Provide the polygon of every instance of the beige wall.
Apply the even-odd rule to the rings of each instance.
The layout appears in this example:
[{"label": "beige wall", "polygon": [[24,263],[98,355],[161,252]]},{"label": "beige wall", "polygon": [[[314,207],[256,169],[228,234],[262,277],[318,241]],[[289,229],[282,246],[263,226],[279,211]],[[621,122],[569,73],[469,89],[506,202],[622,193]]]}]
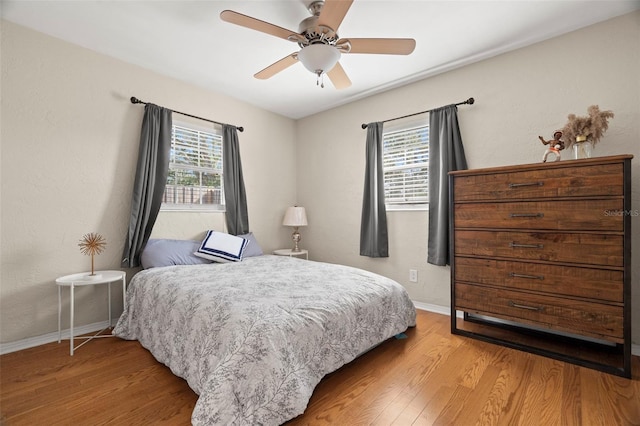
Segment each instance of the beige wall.
[{"label": "beige wall", "polygon": [[[310,225],[302,229],[302,245],[310,250],[312,259],[353,265],[384,274],[402,283],[415,301],[445,307],[449,306],[449,269],[426,264],[427,212],[388,212],[391,258],[371,259],[359,256],[359,235],[364,169],[364,133],[359,124],[407,114],[475,97],[475,106],[460,106],[459,115],[469,164],[471,168],[539,162],[544,150],[536,136],[548,137],[565,122],[568,113],[584,114],[588,105],[597,104],[616,113],[605,137],[596,148],[596,156],[633,153],[633,208],[640,210],[640,106],[639,57],[640,13],[635,13],[294,122],[232,99],[188,85],[2,21],[1,223],[0,342],[10,342],[56,331],[57,294],[53,279],[61,275],[88,269],[88,258],[80,254],[76,243],[86,232],[101,232],[108,240],[107,251],[96,259],[97,268],[118,268],[122,250],[143,107],[129,104],[130,95],[178,110],[246,127],[240,138],[251,226],[266,251],[289,245],[289,231],[280,225],[285,207],[297,202],[307,208]],[[162,213],[153,235],[160,237],[198,237],[205,229],[222,227],[223,218],[214,214]],[[106,320],[106,291],[87,288],[79,297],[78,325]],[[640,312],[639,250],[633,254],[634,312]],[[640,247],[640,218],[633,218],[633,247]],[[634,343],[640,343],[640,316],[634,316]],[[409,268],[419,270],[419,283],[408,282]]]},{"label": "beige wall", "polygon": [[[2,186],[0,316],[0,342],[10,342],[57,331],[57,291],[55,277],[90,269],[90,259],[81,254],[77,245],[84,234],[97,231],[107,238],[107,250],[95,259],[97,269],[119,269],[128,219],[143,106],[129,103],[132,96],[180,111],[246,127],[239,136],[251,228],[266,251],[288,244],[288,230],[280,225],[285,207],[295,204],[295,122],[236,100],[189,85],[7,22],[2,20],[1,181]],[[161,213],[154,237],[198,237],[207,229],[221,229],[224,221],[220,214],[171,213]],[[106,289],[89,287],[77,292],[76,325],[90,324],[107,320]],[[68,327],[68,302],[64,303],[63,329]],[[114,316],[121,312],[121,302],[113,307]]]},{"label": "beige wall", "polygon": [[[366,131],[361,129],[361,124],[400,116],[464,100],[474,96],[476,105],[459,107],[459,118],[469,166],[473,168],[540,162],[544,149],[537,135],[550,138],[554,130],[563,127],[570,112],[585,116],[588,105],[597,104],[616,113],[608,131],[595,149],[595,156],[633,153],[633,210],[640,210],[640,57],[640,13],[634,13],[506,54],[303,119],[298,121],[298,162],[303,165],[298,175],[299,202],[306,207],[310,224],[303,231],[304,246],[310,249],[312,259],[347,264],[386,275],[404,284],[414,301],[448,307],[450,303],[449,267],[437,267],[426,263],[427,212],[388,212],[390,257],[385,259],[372,259],[359,256],[359,238],[364,169]],[[640,344],[640,217],[632,217],[632,224],[633,332],[633,343]],[[409,283],[409,269],[418,269],[419,283]]]}]

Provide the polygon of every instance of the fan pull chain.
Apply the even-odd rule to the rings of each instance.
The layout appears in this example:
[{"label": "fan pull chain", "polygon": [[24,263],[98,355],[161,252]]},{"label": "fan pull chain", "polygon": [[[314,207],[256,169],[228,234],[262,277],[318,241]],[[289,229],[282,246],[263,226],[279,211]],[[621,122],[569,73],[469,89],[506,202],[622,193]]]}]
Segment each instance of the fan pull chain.
[{"label": "fan pull chain", "polygon": [[317,74],[317,87],[318,85],[322,88],[324,88],[324,74],[322,71],[318,71]]}]

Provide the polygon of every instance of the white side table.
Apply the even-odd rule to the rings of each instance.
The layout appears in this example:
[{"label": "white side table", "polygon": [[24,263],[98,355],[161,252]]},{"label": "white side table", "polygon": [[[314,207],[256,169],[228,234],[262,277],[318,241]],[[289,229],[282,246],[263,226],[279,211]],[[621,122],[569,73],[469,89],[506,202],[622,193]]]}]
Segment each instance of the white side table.
[{"label": "white side table", "polygon": [[109,270],[105,271],[95,271],[95,275],[91,277],[90,272],[78,273],[57,278],[56,283],[58,286],[58,335],[59,333],[58,343],[61,343],[61,313],[62,309],[61,292],[62,287],[70,287],[70,355],[73,356],[75,350],[94,338],[105,337],[111,337],[111,335],[99,335],[104,329],[92,336],[82,337],[77,337],[86,340],[74,348],[74,291],[75,287],[92,285],[108,284],[108,299],[109,321],[109,327],[111,327],[111,283],[118,281],[122,281],[123,301],[123,307],[126,306],[126,273],[122,271]]},{"label": "white side table", "polygon": [[306,260],[308,260],[308,250],[303,249],[299,250],[301,251],[295,252],[291,249],[279,249],[274,251],[274,255],[287,256],[292,257],[305,256]]}]

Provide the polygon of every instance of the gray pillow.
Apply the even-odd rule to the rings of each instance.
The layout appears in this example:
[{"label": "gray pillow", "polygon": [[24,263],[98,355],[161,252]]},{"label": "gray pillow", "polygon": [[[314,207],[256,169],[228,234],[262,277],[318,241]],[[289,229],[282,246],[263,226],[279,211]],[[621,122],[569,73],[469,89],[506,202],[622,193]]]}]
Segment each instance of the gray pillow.
[{"label": "gray pillow", "polygon": [[247,245],[243,254],[243,258],[263,255],[263,252],[255,237],[252,232],[237,236],[248,240],[249,242]]},{"label": "gray pillow", "polygon": [[157,267],[177,265],[184,265],[205,264],[210,263],[212,261],[195,256],[194,253],[200,246],[201,242],[193,240],[155,239],[150,239],[147,243],[141,255],[141,263],[143,268],[146,269]]}]

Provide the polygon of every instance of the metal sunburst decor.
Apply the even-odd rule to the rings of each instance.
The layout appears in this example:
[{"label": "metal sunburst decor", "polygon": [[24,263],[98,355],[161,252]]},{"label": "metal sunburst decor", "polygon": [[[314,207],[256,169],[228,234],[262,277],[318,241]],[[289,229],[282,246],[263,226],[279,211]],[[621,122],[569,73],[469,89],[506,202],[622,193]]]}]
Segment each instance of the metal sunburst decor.
[{"label": "metal sunburst decor", "polygon": [[94,256],[103,252],[106,246],[106,240],[102,235],[95,233],[84,234],[83,238],[78,245],[80,247],[83,254],[91,256],[91,272],[90,276],[95,276],[94,269]]}]

